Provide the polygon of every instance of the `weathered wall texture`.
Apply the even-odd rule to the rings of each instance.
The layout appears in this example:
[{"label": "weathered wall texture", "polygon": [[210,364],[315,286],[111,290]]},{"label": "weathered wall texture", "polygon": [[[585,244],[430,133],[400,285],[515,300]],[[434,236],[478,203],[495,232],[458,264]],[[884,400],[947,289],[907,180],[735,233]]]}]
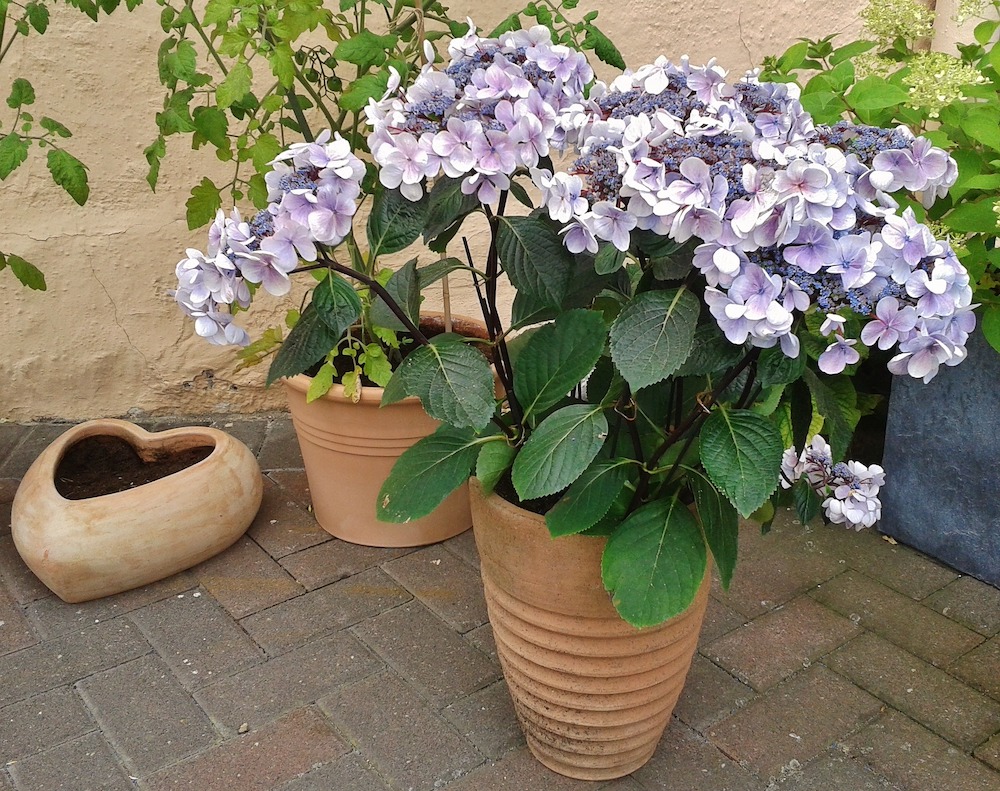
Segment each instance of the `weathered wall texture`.
[{"label": "weathered wall texture", "polygon": [[[224,173],[210,151],[185,151],[181,142],[169,149],[155,195],[147,188],[142,150],[155,136],[154,115],[161,105],[162,91],[156,77],[156,51],[162,36],[158,23],[159,8],[149,0],[135,12],[103,17],[98,25],[59,6],[46,35],[19,41],[0,77],[3,92],[15,74],[30,77],[38,95],[37,114],[51,114],[76,133],[67,148],[90,167],[91,199],[82,209],[50,182],[43,155],[35,148],[29,161],[2,184],[3,208],[0,218],[0,249],[14,252],[42,267],[50,286],[44,294],[19,288],[8,272],[0,273],[0,421],[56,417],[75,419],[141,413],[187,414],[229,410],[250,412],[283,407],[280,389],[263,389],[263,367],[237,372],[233,350],[211,346],[199,339],[165,292],[174,285],[174,266],[186,246],[204,247],[204,233],[187,231],[183,210],[189,188],[203,176]],[[636,67],[663,53],[674,59],[686,53],[697,63],[714,56],[736,74],[803,37],[857,31],[859,0],[786,0],[780,3],[715,0],[682,3],[663,0],[597,0],[589,5],[602,11],[598,23],[620,45],[628,63]],[[510,0],[451,2],[456,15],[470,13],[486,29],[523,4]],[[280,320],[288,304],[266,297],[254,306],[247,324],[253,333]],[[472,313],[470,297],[459,290],[453,299],[456,311]]]}]

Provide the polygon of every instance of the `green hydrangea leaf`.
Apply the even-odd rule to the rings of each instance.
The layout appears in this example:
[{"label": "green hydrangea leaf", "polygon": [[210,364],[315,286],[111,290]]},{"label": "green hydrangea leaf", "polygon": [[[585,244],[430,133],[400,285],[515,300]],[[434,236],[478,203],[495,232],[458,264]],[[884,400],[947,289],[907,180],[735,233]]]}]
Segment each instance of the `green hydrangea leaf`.
[{"label": "green hydrangea leaf", "polygon": [[554,537],[579,533],[589,529],[605,517],[628,481],[630,472],[628,463],[621,460],[602,460],[593,463],[569,488],[565,494],[546,515],[546,524],[550,533]]},{"label": "green hydrangea leaf", "polygon": [[435,433],[417,442],[401,455],[381,489],[376,504],[377,517],[381,520],[391,522],[405,522],[428,515],[450,494],[468,479],[479,452],[479,445],[484,441],[476,437],[473,429],[441,425]]},{"label": "green hydrangea leaf", "polygon": [[707,566],[707,553],[704,540],[695,519],[686,507],[676,499],[653,501],[631,514],[609,538],[602,559],[602,574],[604,585],[611,595],[614,606],[625,621],[639,628],[656,625],[685,611],[692,603],[703,581]]},{"label": "green hydrangea leaf", "polygon": [[685,288],[665,291],[643,292],[626,305],[610,329],[610,345],[612,358],[633,391],[660,381],[677,371],[690,354],[700,308],[697,298]]},{"label": "green hydrangea leaf", "polygon": [[608,432],[607,420],[601,407],[587,404],[576,404],[559,409],[543,420],[526,441],[512,466],[512,482],[521,501],[536,499],[560,492],[580,477],[597,455],[604,443]]},{"label": "green hydrangea leaf", "polygon": [[757,510],[777,488],[783,447],[779,431],[767,418],[747,410],[732,410],[721,408],[714,411],[704,423],[700,433],[700,446],[701,460],[712,481],[729,499],[744,518]]}]

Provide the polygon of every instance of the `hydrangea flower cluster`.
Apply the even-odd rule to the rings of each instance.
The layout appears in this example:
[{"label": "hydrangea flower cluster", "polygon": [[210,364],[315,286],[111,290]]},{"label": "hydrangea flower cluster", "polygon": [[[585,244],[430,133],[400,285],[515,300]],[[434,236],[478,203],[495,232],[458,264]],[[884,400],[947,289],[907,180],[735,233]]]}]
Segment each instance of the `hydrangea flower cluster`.
[{"label": "hydrangea flower cluster", "polygon": [[768,348],[779,344],[786,355],[797,357],[796,316],[813,306],[824,316],[823,331],[831,340],[818,366],[831,375],[858,361],[857,338],[847,336],[849,313],[870,319],[859,336],[863,344],[900,349],[889,369],[929,381],[941,364],[954,365],[966,357],[965,342],[975,322],[969,276],[946,241],[937,240],[909,207],[900,213],[892,195],[901,189],[920,194],[927,206],[957,179],[957,165],[945,152],[902,127],[890,130],[844,122],[818,127],[799,102],[797,85],[760,83],[752,72],[739,83],[727,85],[725,72],[713,62],[701,67],[663,59],[591,90],[589,99],[562,110],[557,121],[580,155],[567,172],[531,171],[552,219],[567,223],[563,242],[572,252],[597,251],[602,240],[627,251],[633,229],[647,230],[682,243],[696,238],[694,264],[708,282],[704,300],[730,342]]},{"label": "hydrangea flower cluster", "polygon": [[254,286],[276,296],[287,294],[292,285],[289,276],[300,260],[316,261],[318,244],[334,247],[350,233],[365,170],[363,163],[353,154],[346,140],[325,130],[313,143],[294,143],[271,163],[273,169],[265,176],[269,204],[247,223],[235,208],[228,218],[220,209],[210,229],[206,253],[191,248],[177,265],[178,288],[172,293],[182,310],[195,320],[195,333],[218,345],[249,345],[249,335],[233,321],[233,309],[246,309],[251,301]]},{"label": "hydrangea flower cluster", "polygon": [[815,435],[810,444],[798,455],[794,447],[788,448],[783,455],[781,470],[781,486],[788,489],[801,478],[805,478],[811,488],[824,498],[822,504],[827,520],[837,524],[845,524],[858,530],[872,526],[881,518],[881,503],[877,495],[885,482],[884,470],[878,465],[867,466],[855,461],[833,464],[831,448],[821,435]]},{"label": "hydrangea flower cluster", "polygon": [[398,93],[398,79],[379,103],[372,100],[365,112],[373,128],[368,140],[383,186],[400,189],[403,195],[416,202],[423,194],[423,182],[442,173],[451,178],[462,178],[463,194],[475,194],[482,203],[493,204],[510,185],[510,177],[518,167],[533,167],[548,154],[555,135],[563,133],[556,125],[557,114],[572,103],[582,101],[584,88],[593,78],[593,71],[583,54],[564,45],[552,44],[550,31],[543,26],[506,33],[495,39],[479,38],[471,21],[468,34],[449,44],[450,63],[443,71],[428,63],[407,91]]}]

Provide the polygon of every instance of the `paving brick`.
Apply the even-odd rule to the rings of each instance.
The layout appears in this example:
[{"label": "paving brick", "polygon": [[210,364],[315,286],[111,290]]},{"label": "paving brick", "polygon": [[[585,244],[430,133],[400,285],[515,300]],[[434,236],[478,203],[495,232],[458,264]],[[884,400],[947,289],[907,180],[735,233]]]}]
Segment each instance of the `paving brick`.
[{"label": "paving brick", "polygon": [[0,765],[0,791],[16,791],[14,788],[13,783],[4,767]]},{"label": "paving brick", "polygon": [[51,595],[50,591],[30,570],[25,564],[18,553],[10,535],[0,535],[0,580],[18,603],[23,604]]},{"label": "paving brick", "polygon": [[388,787],[368,765],[360,755],[349,754],[321,767],[317,768],[281,787],[276,791],[388,791]]},{"label": "paving brick", "polygon": [[371,569],[322,588],[310,592],[243,619],[241,625],[261,647],[273,656],[309,641],[378,614],[411,599],[411,595],[379,569]]},{"label": "paving brick", "polygon": [[469,740],[483,755],[496,760],[515,747],[524,743],[524,737],[516,718],[514,707],[506,683],[501,680],[450,705],[441,712],[465,738]]},{"label": "paving brick", "polygon": [[810,595],[859,624],[918,656],[938,666],[945,666],[983,641],[982,636],[895,591],[854,571],[843,574],[812,591]]},{"label": "paving brick", "polygon": [[84,679],[78,683],[78,689],[98,722],[104,735],[120,755],[133,774],[145,776],[210,746],[217,740],[217,735],[208,718],[179,684],[166,664],[156,656],[146,656]]},{"label": "paving brick", "polygon": [[27,425],[12,423],[0,422],[0,465],[4,462],[11,453],[30,431],[31,427]]},{"label": "paving brick", "polygon": [[305,509],[311,510],[312,502],[307,477],[304,469],[289,469],[285,470],[270,470],[266,475],[280,486],[287,494]]},{"label": "paving brick", "polygon": [[403,681],[392,672],[373,676],[344,688],[319,703],[335,724],[368,759],[390,787],[423,791],[435,788],[467,772],[482,762],[484,758]]},{"label": "paving brick", "polygon": [[975,750],[974,755],[995,770],[1000,771],[1000,734],[997,734],[988,741]]},{"label": "paving brick", "polygon": [[497,648],[491,625],[487,623],[482,626],[468,632],[463,637],[471,644],[488,657],[494,662],[499,663]]},{"label": "paving brick", "polygon": [[823,756],[804,767],[789,772],[780,787],[784,791],[892,791],[896,788],[862,764],[842,755]]},{"label": "paving brick", "polygon": [[332,536],[320,527],[311,514],[297,503],[282,489],[265,476],[264,481],[264,494],[261,506],[247,533],[272,557],[278,559],[297,551],[331,540]]},{"label": "paving brick", "polygon": [[1000,634],[977,647],[948,667],[950,672],[996,699],[1000,701]]},{"label": "paving brick", "polygon": [[[5,504],[9,505],[13,500],[20,482],[19,478],[3,477],[0,480],[0,504]],[[0,439],[1,444],[3,439]],[[0,450],[1,455],[3,450]]]},{"label": "paving brick", "polygon": [[646,791],[635,779],[633,779],[630,775],[598,786],[601,791]]},{"label": "paving brick", "polygon": [[8,769],[19,791],[131,791],[135,788],[105,740],[96,731],[64,744],[9,765]]},{"label": "paving brick", "polygon": [[499,667],[466,642],[418,602],[410,602],[354,627],[354,632],[402,677],[441,708],[497,680],[501,676]]},{"label": "paving brick", "polygon": [[348,752],[348,748],[330,727],[328,722],[314,709],[308,708],[297,711],[278,721],[207,750],[191,760],[165,769],[147,780],[145,791],[166,791],[170,789],[253,791],[268,791],[308,772],[316,765],[326,763]]},{"label": "paving brick", "polygon": [[18,444],[8,452],[6,459],[0,460],[0,477],[22,478],[24,474],[38,455],[53,441],[72,426],[68,423],[44,423],[31,426]]},{"label": "paving brick", "polygon": [[233,736],[244,723],[254,729],[295,709],[312,703],[340,687],[382,670],[386,667],[350,633],[342,631],[313,642],[206,687],[195,694],[196,699],[222,730]]},{"label": "paving brick", "polygon": [[721,601],[713,595],[710,597],[698,645],[703,646],[708,644],[746,623],[749,619]]},{"label": "paving brick", "polygon": [[411,548],[392,548],[370,547],[350,543],[337,539],[333,539],[325,543],[320,544],[281,558],[279,562],[296,580],[308,590],[313,590],[356,574],[412,552]]},{"label": "paving brick", "polygon": [[769,534],[762,541],[772,540],[775,545],[768,550],[762,549],[755,553],[741,556],[728,592],[718,591],[715,595],[722,602],[747,617],[756,617],[784,603],[841,572],[843,567],[838,560],[822,552],[805,548],[803,541]]},{"label": "paving brick", "polygon": [[1000,589],[994,587],[971,577],[965,576],[958,579],[926,599],[924,603],[944,615],[986,636],[992,636],[1000,632]]},{"label": "paving brick", "polygon": [[441,544],[451,552],[478,571],[480,567],[480,560],[477,547],[475,542],[474,531],[469,529],[447,540]]},{"label": "paving brick", "polygon": [[60,687],[4,708],[0,711],[0,764],[20,760],[96,729],[96,725],[87,712],[81,700],[71,687]]},{"label": "paving brick", "polygon": [[866,633],[825,658],[825,664],[951,742],[970,751],[1000,729],[1000,704],[970,689],[947,674],[875,635]]},{"label": "paving brick", "polygon": [[154,603],[132,613],[130,617],[187,689],[197,689],[220,677],[257,663],[263,659],[263,653],[232,618],[211,598],[199,590]]},{"label": "paving brick", "polygon": [[956,571],[903,544],[889,542],[875,530],[852,531],[836,525],[825,526],[818,522],[807,527],[809,534],[808,542],[816,550],[840,560],[849,568],[860,572],[911,598],[919,600],[944,587],[959,576]]},{"label": "paving brick", "polygon": [[868,722],[878,714],[881,705],[878,700],[820,665],[814,666],[767,692],[744,708],[709,729],[708,737],[727,754],[747,765],[763,777],[778,777],[793,759],[802,765],[821,754],[829,745]]},{"label": "paving brick", "polygon": [[763,785],[751,773],[724,754],[708,741],[675,719],[668,727],[651,760],[632,775],[647,791],[756,791],[763,791]]},{"label": "paving brick", "polygon": [[28,698],[45,691],[74,682],[86,676],[148,653],[150,648],[135,626],[121,618],[73,633],[64,635],[49,641],[0,657],[0,707]]},{"label": "paving brick", "polygon": [[709,726],[747,704],[757,695],[752,689],[704,657],[696,654],[689,671],[680,697],[674,711],[674,715],[683,722],[699,731],[703,731]]},{"label": "paving brick", "polygon": [[45,639],[109,620],[147,605],[192,589],[197,586],[197,579],[187,572],[183,572],[143,587],[87,602],[71,604],[64,602],[54,595],[29,603],[26,610],[39,634]]},{"label": "paving brick", "polygon": [[270,422],[258,458],[259,462],[263,470],[270,470],[296,468],[301,469],[303,465],[300,449],[291,419],[276,419]]},{"label": "paving brick", "polygon": [[860,632],[860,628],[848,619],[806,597],[799,597],[779,609],[766,614],[704,647],[701,652],[759,692],[768,689],[843,643]]},{"label": "paving brick", "polygon": [[851,737],[844,740],[843,747],[847,754],[862,762],[902,791],[935,791],[942,788],[951,791],[993,791],[1000,786],[1000,774],[954,747],[947,742],[898,712],[889,711],[886,715]]},{"label": "paving brick", "polygon": [[488,763],[454,782],[447,785],[448,791],[533,791],[582,791],[601,787],[593,783],[574,780],[555,773],[539,763],[525,746],[508,754],[501,760],[495,763]]},{"label": "paving brick", "polygon": [[481,577],[477,571],[449,552],[437,546],[422,549],[385,564],[381,567],[411,592],[414,596],[455,630],[464,633],[487,622],[488,618]]},{"label": "paving brick", "polygon": [[301,594],[305,590],[286,571],[251,539],[245,536],[224,552],[195,567],[192,572],[211,596],[223,606],[231,616],[238,619]]},{"label": "paving brick", "polygon": [[243,443],[256,455],[261,449],[270,421],[265,418],[237,418],[216,420],[210,425],[231,435]]},{"label": "paving brick", "polygon": [[2,586],[0,588],[0,655],[2,655],[31,646],[38,642],[38,638],[32,629],[30,624],[18,605]]}]

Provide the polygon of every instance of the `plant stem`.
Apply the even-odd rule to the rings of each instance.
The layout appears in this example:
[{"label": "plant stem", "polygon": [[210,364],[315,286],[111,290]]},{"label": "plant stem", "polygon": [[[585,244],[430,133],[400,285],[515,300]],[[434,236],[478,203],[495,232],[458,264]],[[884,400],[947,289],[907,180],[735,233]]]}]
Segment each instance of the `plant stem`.
[{"label": "plant stem", "polygon": [[201,24],[193,7],[193,0],[185,0],[185,6],[190,11],[192,19],[192,25],[205,45],[208,51],[219,67],[223,75],[228,75],[228,71],[224,63],[205,32]]},{"label": "plant stem", "polygon": [[307,142],[311,142],[315,139],[312,133],[304,113],[293,88],[291,87],[286,90],[286,96],[289,105],[304,137]]},{"label": "plant stem", "polygon": [[753,347],[720,381],[708,396],[700,400],[697,407],[690,412],[685,420],[672,431],[654,453],[649,462],[649,467],[654,467],[672,445],[673,445],[701,420],[707,416],[717,399],[745,368],[755,362],[761,353],[761,348]]},{"label": "plant stem", "polygon": [[[295,72],[296,78],[301,85],[323,115],[330,126],[331,131],[339,130],[339,126],[326,106],[322,99],[313,87],[305,78],[300,69],[296,65]],[[301,112],[301,106],[298,111]]]},{"label": "plant stem", "polygon": [[324,268],[330,269],[343,275],[357,280],[369,288],[386,303],[389,308],[405,327],[414,340],[422,345],[429,345],[429,340],[409,318],[400,306],[378,281],[351,268],[340,264],[323,253],[321,259],[322,263],[298,268],[294,272],[302,272]]}]

